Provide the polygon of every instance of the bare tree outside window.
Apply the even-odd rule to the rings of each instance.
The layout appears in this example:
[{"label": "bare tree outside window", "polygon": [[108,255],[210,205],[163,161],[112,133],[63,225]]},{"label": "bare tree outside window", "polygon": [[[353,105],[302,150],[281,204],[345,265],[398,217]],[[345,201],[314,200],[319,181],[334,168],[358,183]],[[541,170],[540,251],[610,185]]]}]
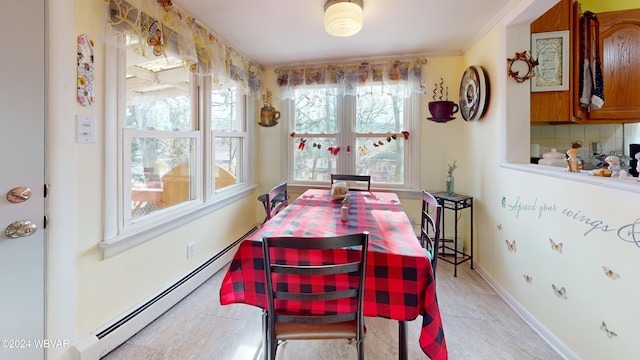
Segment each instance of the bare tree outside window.
[{"label": "bare tree outside window", "polygon": [[[404,141],[397,136],[406,128],[404,112],[404,98],[384,92],[384,86],[380,84],[359,89],[357,96],[345,96],[340,100],[336,90],[332,88],[303,88],[296,90],[294,126],[293,157],[293,181],[329,181],[331,173],[335,173],[340,161],[353,163],[341,164],[340,168],[351,168],[356,175],[372,175],[372,183],[389,184],[403,184],[405,180],[405,152]],[[345,139],[339,132],[350,134],[346,138],[353,139],[354,143],[339,144],[340,139]],[[355,156],[344,156],[347,146]],[[356,109],[351,112],[345,109]],[[339,147],[338,151],[330,151]]]}]

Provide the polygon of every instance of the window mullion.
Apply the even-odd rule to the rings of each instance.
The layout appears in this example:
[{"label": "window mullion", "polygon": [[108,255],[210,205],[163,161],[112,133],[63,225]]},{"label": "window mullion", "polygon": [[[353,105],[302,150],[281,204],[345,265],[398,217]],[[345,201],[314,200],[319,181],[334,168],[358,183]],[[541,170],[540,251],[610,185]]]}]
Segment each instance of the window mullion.
[{"label": "window mullion", "polygon": [[352,156],[355,145],[355,135],[356,97],[347,95],[343,95],[338,97],[338,139],[337,137],[338,144],[341,148],[340,155],[337,159],[337,173],[355,173],[355,156]]},{"label": "window mullion", "polygon": [[209,201],[213,195],[214,181],[213,168],[214,158],[212,150],[214,140],[212,130],[212,125],[210,120],[211,114],[211,86],[210,75],[203,77],[198,77],[199,86],[198,89],[198,96],[199,100],[198,113],[199,122],[201,126],[203,155],[202,158],[202,175],[201,177],[204,182],[202,186],[204,190],[203,197],[204,201]]}]

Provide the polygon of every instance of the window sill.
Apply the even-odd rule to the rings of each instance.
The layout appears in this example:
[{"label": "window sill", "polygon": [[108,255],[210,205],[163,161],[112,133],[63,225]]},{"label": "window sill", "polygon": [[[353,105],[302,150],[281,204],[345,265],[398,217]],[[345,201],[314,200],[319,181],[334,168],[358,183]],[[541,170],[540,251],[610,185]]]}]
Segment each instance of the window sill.
[{"label": "window sill", "polygon": [[500,167],[520,171],[563,179],[605,187],[607,188],[637,193],[640,193],[640,182],[638,182],[638,178],[629,178],[625,179],[606,177],[593,176],[584,170],[579,173],[568,173],[565,168],[559,167],[549,166],[534,164],[501,164]]},{"label": "window sill", "polygon": [[177,216],[171,221],[165,222],[151,228],[138,231],[123,232],[115,237],[99,242],[99,246],[102,251],[103,259],[109,258],[121,253],[170,231],[185,225],[201,217],[235,202],[242,198],[252,195],[256,186],[254,185],[245,185],[234,191],[222,192],[212,201],[205,204],[201,204],[190,208],[183,213]]}]

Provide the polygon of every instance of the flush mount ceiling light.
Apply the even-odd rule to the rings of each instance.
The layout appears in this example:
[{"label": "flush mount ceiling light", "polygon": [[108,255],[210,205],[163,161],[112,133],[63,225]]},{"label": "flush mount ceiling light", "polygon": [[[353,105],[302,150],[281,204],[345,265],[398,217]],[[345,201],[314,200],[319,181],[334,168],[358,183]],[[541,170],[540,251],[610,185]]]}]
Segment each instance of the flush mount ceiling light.
[{"label": "flush mount ceiling light", "polygon": [[351,36],[359,32],[362,27],[363,18],[362,14],[363,6],[363,0],[328,0],[325,4],[324,22],[326,32],[332,36],[343,37]]}]

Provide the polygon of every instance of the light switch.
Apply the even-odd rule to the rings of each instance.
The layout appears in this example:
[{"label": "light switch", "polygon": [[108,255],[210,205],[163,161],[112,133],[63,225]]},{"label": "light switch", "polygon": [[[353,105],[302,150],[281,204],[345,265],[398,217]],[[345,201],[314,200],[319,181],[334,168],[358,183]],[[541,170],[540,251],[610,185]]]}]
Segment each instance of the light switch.
[{"label": "light switch", "polygon": [[84,116],[76,115],[76,143],[96,143],[96,116]]}]

